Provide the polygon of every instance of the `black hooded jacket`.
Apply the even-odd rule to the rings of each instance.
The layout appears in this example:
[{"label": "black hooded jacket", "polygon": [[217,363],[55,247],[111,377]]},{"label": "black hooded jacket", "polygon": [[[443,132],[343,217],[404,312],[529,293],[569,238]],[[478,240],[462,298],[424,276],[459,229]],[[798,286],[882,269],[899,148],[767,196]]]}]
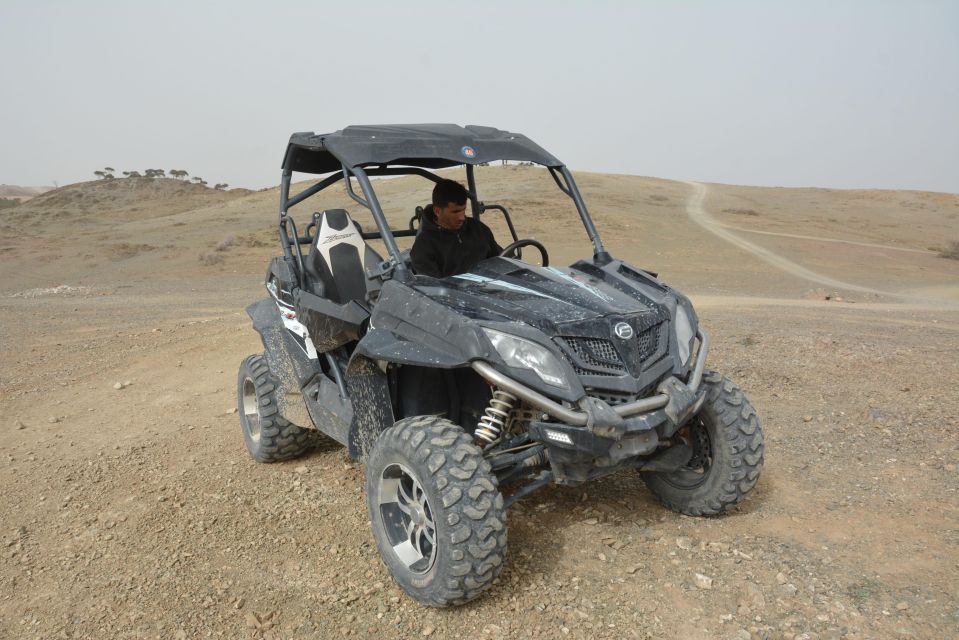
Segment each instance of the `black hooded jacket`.
[{"label": "black hooded jacket", "polygon": [[463,226],[457,230],[448,230],[438,226],[432,205],[428,205],[424,210],[421,222],[421,228],[411,250],[411,257],[414,270],[417,274],[441,278],[467,272],[480,261],[500,254],[503,250],[496,242],[492,232],[486,225],[472,217],[466,217]]}]

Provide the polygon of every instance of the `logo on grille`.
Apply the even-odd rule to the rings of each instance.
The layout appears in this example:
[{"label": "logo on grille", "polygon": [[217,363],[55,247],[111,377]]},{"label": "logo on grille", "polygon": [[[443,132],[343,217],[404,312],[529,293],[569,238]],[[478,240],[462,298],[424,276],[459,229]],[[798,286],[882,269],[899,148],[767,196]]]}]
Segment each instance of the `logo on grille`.
[{"label": "logo on grille", "polygon": [[614,326],[614,331],[617,336],[622,339],[625,340],[632,338],[634,333],[632,327],[628,324],[624,322],[620,322]]}]

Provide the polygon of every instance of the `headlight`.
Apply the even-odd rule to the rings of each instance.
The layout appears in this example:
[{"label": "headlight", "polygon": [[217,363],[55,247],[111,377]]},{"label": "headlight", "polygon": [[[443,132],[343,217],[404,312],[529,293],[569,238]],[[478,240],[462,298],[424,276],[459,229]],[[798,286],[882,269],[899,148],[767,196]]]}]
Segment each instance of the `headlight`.
[{"label": "headlight", "polygon": [[680,358],[684,365],[688,366],[692,347],[692,342],[695,335],[692,324],[684,307],[678,303],[676,311],[675,328],[677,339]]},{"label": "headlight", "polygon": [[510,366],[531,369],[544,383],[567,390],[569,386],[566,381],[563,368],[559,361],[545,348],[529,340],[487,328],[482,329],[505,362]]}]

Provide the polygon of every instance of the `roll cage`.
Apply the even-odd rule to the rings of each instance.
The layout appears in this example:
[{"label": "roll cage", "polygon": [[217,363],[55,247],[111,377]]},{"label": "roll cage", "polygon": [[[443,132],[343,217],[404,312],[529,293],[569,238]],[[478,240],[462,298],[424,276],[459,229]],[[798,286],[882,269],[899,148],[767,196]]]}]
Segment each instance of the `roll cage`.
[{"label": "roll cage", "polygon": [[[304,271],[301,245],[313,242],[309,231],[316,221],[312,221],[300,236],[288,210],[342,180],[350,198],[370,211],[377,226],[377,231],[366,231],[361,234],[365,240],[380,239],[389,253],[389,260],[383,262],[377,275],[405,278],[410,273],[394,238],[416,236],[412,221],[409,229],[391,229],[370,182],[370,177],[417,175],[434,182],[444,179],[429,170],[465,165],[471,213],[477,219],[489,209],[502,212],[514,241],[518,239],[508,210],[500,204],[486,204],[478,198],[474,167],[495,160],[518,160],[546,166],[559,189],[573,200],[594,249],[594,259],[606,262],[612,259],[604,247],[583,199],[568,168],[524,136],[487,127],[446,125],[394,125],[382,126],[349,127],[331,134],[296,133],[292,135],[284,158],[281,182],[278,228],[284,257],[297,263],[301,287]],[[293,171],[327,175],[295,195],[290,195]],[[353,178],[359,184],[361,195],[353,188]]]}]

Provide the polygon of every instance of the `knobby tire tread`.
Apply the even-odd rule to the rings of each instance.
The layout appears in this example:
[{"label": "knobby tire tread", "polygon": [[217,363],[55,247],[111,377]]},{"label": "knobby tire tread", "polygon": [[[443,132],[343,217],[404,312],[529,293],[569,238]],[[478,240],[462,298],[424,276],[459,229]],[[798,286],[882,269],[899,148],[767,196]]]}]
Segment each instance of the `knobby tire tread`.
[{"label": "knobby tire tread", "polygon": [[690,500],[689,495],[661,482],[655,473],[642,474],[647,485],[661,503],[673,510],[687,515],[700,516],[717,515],[742,502],[754,487],[760,475],[764,461],[764,437],[757,414],[741,389],[731,381],[715,371],[707,370],[701,382],[706,389],[705,404],[709,404],[717,418],[715,434],[709,434],[724,444],[729,454],[729,464],[723,469],[710,470],[724,475],[716,491],[700,500]]},{"label": "knobby tire tread", "polygon": [[[278,411],[274,392],[281,386],[274,377],[264,357],[258,354],[248,356],[240,366],[241,378],[245,370],[253,381],[257,396],[260,418],[260,441],[252,450],[248,444],[251,457],[258,462],[271,463],[292,459],[306,452],[316,441],[316,433],[312,430],[303,428],[288,421]],[[239,405],[240,421],[244,420],[242,403]]]},{"label": "knobby tire tread", "polygon": [[[428,476],[420,482],[430,482],[438,492],[448,535],[444,541],[449,547],[451,560],[444,575],[438,575],[428,589],[418,589],[413,593],[398,579],[400,586],[421,603],[439,607],[459,605],[474,599],[487,589],[499,575],[503,567],[507,549],[507,533],[506,516],[496,478],[481,451],[461,428],[450,421],[432,416],[419,416],[400,420],[379,436],[378,445],[397,448],[401,454],[417,464],[417,472]],[[371,522],[375,524],[377,516],[371,504]]]}]

